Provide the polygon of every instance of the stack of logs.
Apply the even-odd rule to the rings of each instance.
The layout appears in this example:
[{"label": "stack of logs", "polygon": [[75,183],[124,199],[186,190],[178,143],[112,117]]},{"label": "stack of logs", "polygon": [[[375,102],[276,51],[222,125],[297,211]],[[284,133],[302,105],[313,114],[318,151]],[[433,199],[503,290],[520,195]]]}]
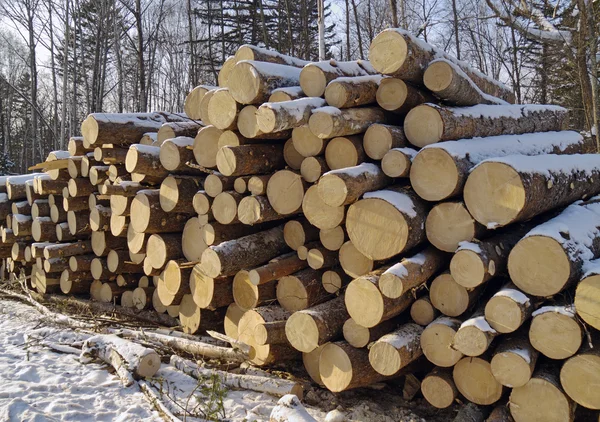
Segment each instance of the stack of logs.
[{"label": "stack of logs", "polygon": [[600,396],[593,386],[600,382],[599,330],[600,326],[600,259],[600,180],[600,155],[591,154],[591,139],[564,129],[567,110],[551,105],[515,105],[511,90],[404,31],[392,28],[377,35],[370,48],[370,62],[308,62],[245,44],[222,65],[218,87],[198,86],[186,97],[185,113],[90,114],[82,125],[82,137],[70,139],[69,150],[51,153],[46,161],[34,167],[45,172],[4,178],[0,203],[3,265],[13,278],[23,269],[38,292],[89,295],[94,300],[171,315],[186,333],[223,328],[226,335],[250,346],[250,362],[263,365],[301,358],[311,379],[335,393],[414,373],[427,402],[440,409],[462,399],[472,401],[481,421],[494,409],[495,420],[540,421],[573,421],[576,406],[600,410]]}]

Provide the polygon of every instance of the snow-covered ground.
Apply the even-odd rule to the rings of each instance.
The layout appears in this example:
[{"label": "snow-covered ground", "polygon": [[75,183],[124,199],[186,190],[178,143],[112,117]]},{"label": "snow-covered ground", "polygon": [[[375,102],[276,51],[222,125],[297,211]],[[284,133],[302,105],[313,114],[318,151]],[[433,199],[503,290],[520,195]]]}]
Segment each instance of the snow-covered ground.
[{"label": "snow-covered ground", "polygon": [[[151,422],[164,420],[136,385],[125,389],[117,377],[109,372],[105,364],[81,364],[77,355],[57,352],[44,345],[49,343],[79,346],[88,335],[63,327],[52,326],[35,308],[19,302],[0,299],[0,422],[87,421],[121,421],[125,422],[146,421]],[[172,409],[182,405],[190,409],[207,408],[197,381],[168,365],[164,364],[151,383],[160,391],[169,392],[162,397]],[[273,396],[247,391],[225,391],[222,410],[216,420],[243,421],[268,421],[271,411],[279,398]],[[310,407],[309,412],[319,420],[323,420],[326,414]],[[187,421],[199,421],[203,419],[187,417]]]}]

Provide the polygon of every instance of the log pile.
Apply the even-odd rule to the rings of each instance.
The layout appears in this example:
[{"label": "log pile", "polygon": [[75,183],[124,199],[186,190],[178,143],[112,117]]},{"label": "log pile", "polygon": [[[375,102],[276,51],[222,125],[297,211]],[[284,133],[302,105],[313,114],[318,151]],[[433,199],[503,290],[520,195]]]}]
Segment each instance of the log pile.
[{"label": "log pile", "polygon": [[509,410],[515,420],[573,420],[576,405],[599,411],[597,392],[581,387],[600,380],[600,359],[596,350],[600,318],[600,157],[590,153],[590,138],[564,129],[566,109],[550,105],[516,105],[510,89],[400,29],[380,32],[370,47],[370,61],[309,63],[257,47],[245,45],[220,69],[219,87],[197,86],[186,98],[185,113],[91,114],[82,124],[82,138],[71,138],[68,151],[55,152],[33,169],[44,172],[2,178],[0,198],[3,269],[12,277],[24,270],[37,291],[81,295],[139,310],[150,309],[176,317],[187,335],[213,329],[250,346],[249,362],[263,366],[301,358],[309,376],[335,393],[413,374],[421,381],[421,393],[431,405],[441,409],[466,398],[485,415],[510,389]]}]

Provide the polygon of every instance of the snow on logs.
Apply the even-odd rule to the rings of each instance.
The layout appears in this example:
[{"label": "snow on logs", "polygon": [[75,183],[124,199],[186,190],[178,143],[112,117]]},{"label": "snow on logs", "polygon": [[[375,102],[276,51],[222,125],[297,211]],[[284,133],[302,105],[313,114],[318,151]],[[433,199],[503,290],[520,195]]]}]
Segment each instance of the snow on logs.
[{"label": "snow on logs", "polygon": [[378,73],[368,61],[361,60],[357,61],[338,62],[333,60],[310,63],[303,67],[300,76],[299,83],[304,93],[310,97],[320,97],[324,95],[327,85],[333,80],[340,77],[355,77],[373,75]]}]

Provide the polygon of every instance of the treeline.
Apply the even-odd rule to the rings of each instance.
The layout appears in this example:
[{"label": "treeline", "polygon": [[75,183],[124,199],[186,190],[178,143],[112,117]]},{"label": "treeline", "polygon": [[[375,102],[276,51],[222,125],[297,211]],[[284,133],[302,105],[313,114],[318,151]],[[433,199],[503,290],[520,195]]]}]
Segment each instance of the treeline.
[{"label": "treeline", "polygon": [[[23,172],[29,166],[43,159],[49,151],[64,148],[69,137],[78,133],[81,120],[89,113],[104,111],[181,111],[186,93],[200,83],[214,84],[221,63],[243,43],[259,44],[307,60],[318,60],[317,0],[15,0],[0,3],[4,26],[0,31],[0,173]],[[326,57],[338,60],[368,59],[368,45],[376,34],[386,27],[401,26],[512,87],[519,102],[558,103],[572,109],[571,127],[590,130],[597,114],[597,4],[581,0],[539,0],[524,2],[508,0],[330,0],[325,2]]]}]

